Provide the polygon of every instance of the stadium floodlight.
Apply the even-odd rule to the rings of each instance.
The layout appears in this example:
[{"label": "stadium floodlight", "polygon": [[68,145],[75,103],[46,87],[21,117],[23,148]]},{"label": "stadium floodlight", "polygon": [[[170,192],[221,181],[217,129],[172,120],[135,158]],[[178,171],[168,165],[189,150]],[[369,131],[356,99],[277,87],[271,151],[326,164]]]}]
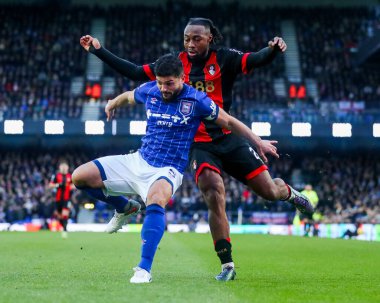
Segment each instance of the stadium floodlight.
[{"label": "stadium floodlight", "polygon": [[146,134],[146,130],[147,122],[145,121],[130,121],[130,134],[133,135],[144,135]]},{"label": "stadium floodlight", "polygon": [[21,120],[5,120],[4,123],[4,134],[23,134],[24,130],[24,122]]},{"label": "stadium floodlight", "polygon": [[380,123],[374,123],[373,126],[373,136],[376,137],[380,137]]},{"label": "stadium floodlight", "polygon": [[99,121],[99,120],[97,121],[85,121],[85,133],[88,135],[103,135],[105,131],[104,132],[104,127],[105,125],[103,121]]},{"label": "stadium floodlight", "polygon": [[297,137],[310,137],[311,135],[311,129],[312,127],[310,123],[292,123],[292,136]]},{"label": "stadium floodlight", "polygon": [[61,120],[46,120],[44,124],[44,130],[45,134],[49,134],[53,135],[60,134],[64,134],[64,122]]},{"label": "stadium floodlight", "polygon": [[252,122],[251,127],[252,130],[256,135],[265,137],[266,136],[270,136],[271,134],[271,124],[268,122]]},{"label": "stadium floodlight", "polygon": [[352,125],[349,123],[333,123],[332,126],[332,133],[333,137],[352,137]]}]

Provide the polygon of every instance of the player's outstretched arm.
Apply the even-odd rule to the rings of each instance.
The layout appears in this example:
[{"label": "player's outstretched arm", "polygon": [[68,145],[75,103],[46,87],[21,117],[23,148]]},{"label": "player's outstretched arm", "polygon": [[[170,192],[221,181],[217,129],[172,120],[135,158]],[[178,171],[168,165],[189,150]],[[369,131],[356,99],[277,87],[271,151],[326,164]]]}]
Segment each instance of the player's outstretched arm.
[{"label": "player's outstretched arm", "polygon": [[149,77],[146,73],[143,66],[137,65],[127,60],[118,57],[103,47],[101,45],[98,39],[93,37],[89,35],[85,35],[80,38],[80,43],[83,48],[91,53],[95,55],[101,60],[107,64],[112,68],[124,76],[132,80],[137,81],[143,81],[152,80],[152,75]]},{"label": "player's outstretched arm", "polygon": [[270,64],[275,58],[278,53],[282,53],[286,51],[287,46],[284,40],[280,37],[275,37],[270,41],[268,43],[268,47],[266,47],[257,52],[253,52],[248,55],[247,60],[247,69],[250,70],[253,68],[261,67]]},{"label": "player's outstretched arm", "polygon": [[245,138],[254,146],[255,146],[259,155],[263,160],[264,162],[268,162],[266,155],[271,155],[279,159],[279,155],[277,153],[277,148],[273,145],[279,142],[275,141],[263,140],[260,137],[253,133],[251,129],[250,129],[244,124],[235,118],[227,114],[223,109],[219,108],[219,112],[218,117],[215,121],[215,123],[224,128],[230,130],[234,133],[240,136]]},{"label": "player's outstretched arm", "polygon": [[107,117],[107,121],[110,121],[113,117],[116,109],[123,106],[135,104],[134,93],[134,89],[133,91],[129,91],[125,92],[124,93],[119,95],[113,99],[112,100],[108,100],[107,104],[105,108],[105,112]]}]

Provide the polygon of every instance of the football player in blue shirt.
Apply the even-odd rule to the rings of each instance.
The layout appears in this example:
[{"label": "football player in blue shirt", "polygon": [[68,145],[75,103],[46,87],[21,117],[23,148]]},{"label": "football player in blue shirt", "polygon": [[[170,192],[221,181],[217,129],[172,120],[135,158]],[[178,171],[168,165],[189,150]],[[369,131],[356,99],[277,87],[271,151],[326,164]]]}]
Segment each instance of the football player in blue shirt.
[{"label": "football player in blue shirt", "polygon": [[219,107],[205,94],[184,83],[182,63],[178,57],[169,54],[157,59],[155,66],[156,81],[146,83],[132,91],[128,91],[109,101],[105,109],[107,120],[112,118],[116,109],[122,106],[136,103],[145,105],[147,116],[147,131],[142,140],[142,147],[136,152],[131,154],[103,157],[82,165],[75,170],[72,176],[73,181],[77,188],[81,189],[96,198],[110,204],[115,207],[115,214],[107,226],[106,231],[110,233],[116,232],[125,224],[128,217],[138,212],[141,206],[138,202],[128,199],[123,195],[132,194],[139,194],[146,205],[146,214],[141,232],[142,242],[141,259],[130,282],[135,283],[149,283],[151,279],[151,269],[154,256],[158,245],[164,233],[165,225],[165,207],[171,197],[182,183],[182,176],[187,164],[190,147],[196,132],[202,120],[211,120],[221,127],[229,130],[245,138],[261,152],[278,157],[274,141],[262,140],[251,131],[246,125],[229,115]]}]

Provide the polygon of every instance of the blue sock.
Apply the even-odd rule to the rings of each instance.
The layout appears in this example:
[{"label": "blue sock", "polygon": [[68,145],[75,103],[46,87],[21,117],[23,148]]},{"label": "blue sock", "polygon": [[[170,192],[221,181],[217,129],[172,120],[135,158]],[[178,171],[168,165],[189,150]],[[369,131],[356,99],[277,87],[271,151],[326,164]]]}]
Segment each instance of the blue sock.
[{"label": "blue sock", "polygon": [[155,253],[157,249],[159,243],[164,233],[165,227],[165,209],[157,204],[152,204],[146,207],[146,214],[141,233],[142,243],[141,259],[138,266],[150,272],[152,265]]},{"label": "blue sock", "polygon": [[126,197],[122,196],[110,196],[106,197],[103,192],[103,190],[99,188],[79,187],[78,188],[78,189],[83,190],[87,193],[92,197],[114,206],[115,208],[118,213],[122,213],[125,211],[125,207],[128,203],[128,199]]}]

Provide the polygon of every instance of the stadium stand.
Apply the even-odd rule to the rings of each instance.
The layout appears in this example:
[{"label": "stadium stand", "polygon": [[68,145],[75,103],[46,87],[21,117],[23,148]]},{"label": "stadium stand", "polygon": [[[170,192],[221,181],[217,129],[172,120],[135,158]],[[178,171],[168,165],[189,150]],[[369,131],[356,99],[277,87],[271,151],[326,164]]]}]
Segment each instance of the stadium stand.
[{"label": "stadium stand", "polygon": [[89,31],[89,26],[85,16],[86,9],[51,9],[47,7],[25,6],[21,17],[19,7],[9,6],[0,10],[0,16],[3,25],[0,34],[0,106],[2,110],[4,119],[36,119],[79,118],[81,114],[83,99],[79,96],[70,95],[70,86],[72,77],[84,74],[86,54],[77,45],[81,33]]},{"label": "stadium stand", "polygon": [[[82,105],[89,100],[84,91],[80,95],[71,93],[71,81],[75,76],[85,76],[87,55],[79,45],[78,40],[82,34],[89,33],[91,24],[85,14],[102,18],[106,21],[105,39],[102,43],[116,54],[139,63],[151,62],[164,53],[182,49],[182,32],[188,18],[197,14],[199,8],[188,3],[178,3],[172,6],[146,7],[142,6],[101,8],[67,7],[52,10],[48,7],[23,7],[29,18],[19,18],[17,7],[9,6],[0,13],[5,26],[1,29],[0,40],[1,83],[0,90],[0,106],[4,118],[37,119],[80,118],[82,111]],[[274,84],[275,79],[286,79],[283,55],[277,58],[274,64],[254,71],[252,77],[243,77],[237,82],[234,92],[235,104],[231,110],[243,120],[259,120],[264,117],[269,121],[292,118],[307,122],[313,120],[332,121],[340,118],[352,121],[365,121],[378,119],[380,114],[372,112],[361,115],[356,112],[377,107],[380,96],[380,72],[375,69],[355,66],[355,56],[359,43],[366,40],[380,27],[376,10],[365,8],[321,8],[309,9],[252,8],[217,6],[209,10],[210,16],[220,28],[225,37],[223,45],[245,51],[258,51],[275,35],[282,36],[281,21],[289,18],[295,25],[303,78],[311,78],[317,81],[318,99],[307,96],[301,103],[279,93]],[[102,101],[126,90],[136,87],[138,83],[124,78],[107,67],[103,76],[114,78],[116,86],[113,94],[103,94]],[[323,101],[335,102],[342,101],[364,101],[364,105],[351,112],[336,106],[335,113],[324,114]],[[144,115],[143,109],[137,107],[123,110],[118,113],[118,118],[142,119]],[[281,118],[271,115],[265,115],[265,111],[292,108],[287,114],[278,114]],[[186,12],[176,19],[178,11]],[[339,21],[332,16],[340,15]]]},{"label": "stadium stand", "polygon": [[[367,153],[362,155],[340,155],[328,156],[295,154],[270,164],[270,171],[273,176],[286,179],[300,189],[307,183],[312,183],[320,198],[318,210],[322,215],[322,221],[326,223],[352,222],[373,223],[380,223],[380,160],[379,155]],[[109,154],[109,150],[103,150],[95,152],[91,150],[68,150],[63,153],[59,150],[50,150],[41,151],[36,150],[25,152],[13,152],[3,153],[0,162],[0,222],[30,221],[33,217],[45,219],[52,217],[53,205],[53,193],[47,187],[51,177],[56,170],[56,165],[60,159],[66,159],[72,168],[92,159],[98,154],[102,155]],[[239,209],[243,212],[243,223],[262,223],[258,217],[264,213],[278,213],[283,215],[280,222],[285,224],[291,222],[294,215],[294,208],[282,202],[269,203],[256,196],[243,185],[231,177],[225,176],[224,180],[226,191],[227,209],[231,222],[236,222]],[[188,223],[194,220],[207,220],[207,208],[190,173],[185,173],[183,185],[177,192],[168,206],[169,223]],[[100,203],[93,202],[97,205],[95,218],[100,222],[104,222],[113,212]],[[83,195],[78,192],[72,202],[76,208],[81,202],[90,201],[88,197]]]}]

